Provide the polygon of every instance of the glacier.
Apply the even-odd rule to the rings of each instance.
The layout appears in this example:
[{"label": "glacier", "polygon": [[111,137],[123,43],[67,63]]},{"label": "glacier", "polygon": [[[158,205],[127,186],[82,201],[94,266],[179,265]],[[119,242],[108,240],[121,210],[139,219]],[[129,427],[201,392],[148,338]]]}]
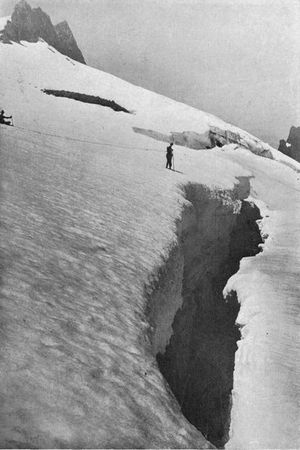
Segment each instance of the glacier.
[{"label": "glacier", "polygon": [[[0,126],[1,188],[0,206],[1,210],[1,318],[0,447],[81,448],[214,448],[206,433],[197,429],[183,414],[179,403],[159,368],[157,353],[164,354],[174,335],[175,319],[183,308],[182,275],[185,262],[195,249],[200,266],[191,265],[189,275],[202,285],[206,277],[199,278],[202,251],[207,247],[214,263],[218,264],[219,252],[210,250],[218,241],[227,252],[226,222],[236,220],[243,204],[254,205],[261,214],[257,222],[263,242],[258,245],[261,251],[241,259],[238,270],[225,283],[222,302],[226,305],[234,295],[239,305],[235,326],[240,333],[234,358],[230,412],[226,449],[299,448],[299,396],[299,247],[300,165],[250,134],[211,115],[144,89],[70,59],[41,40],[37,43],[0,44],[1,73],[0,108],[13,115],[15,127]],[[165,142],[137,133],[133,129],[154,130],[162,136],[190,132],[205,136],[211,126],[237,132],[250,149],[233,144],[206,150],[194,150],[184,146],[175,145],[175,171],[165,170]],[[120,104],[132,113],[127,114],[99,106],[44,94],[43,89],[72,91],[105,98]],[[198,210],[187,193],[191,186],[198,192],[206,192],[210,215],[203,216],[201,202]],[[192,240],[185,254],[180,246],[190,224],[189,215],[197,218],[194,246]],[[218,213],[225,222],[215,226]],[[194,239],[190,230],[187,239]]]}]

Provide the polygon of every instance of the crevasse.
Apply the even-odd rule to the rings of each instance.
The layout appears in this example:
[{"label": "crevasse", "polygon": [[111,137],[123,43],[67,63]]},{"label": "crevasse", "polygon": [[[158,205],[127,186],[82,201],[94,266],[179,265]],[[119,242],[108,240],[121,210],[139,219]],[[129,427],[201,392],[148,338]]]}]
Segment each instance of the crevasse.
[{"label": "crevasse", "polygon": [[230,191],[211,191],[202,185],[190,184],[184,187],[186,198],[189,203],[184,209],[181,220],[177,225],[177,243],[170,253],[169,258],[160,269],[158,279],[149,296],[149,315],[151,326],[151,337],[152,347],[160,369],[187,419],[211,442],[217,447],[223,447],[228,439],[230,423],[231,397],[235,356],[240,333],[235,323],[240,307],[234,291],[225,300],[222,293],[227,281],[238,270],[240,260],[246,256],[253,256],[259,252],[262,241],[257,222],[261,217],[259,210],[254,204],[246,200],[250,190],[249,178],[240,178],[234,189]]}]

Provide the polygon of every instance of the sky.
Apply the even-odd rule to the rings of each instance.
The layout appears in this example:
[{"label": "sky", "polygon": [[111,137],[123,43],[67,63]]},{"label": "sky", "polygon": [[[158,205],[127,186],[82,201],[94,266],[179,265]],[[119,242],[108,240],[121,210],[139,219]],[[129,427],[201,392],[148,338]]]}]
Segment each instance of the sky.
[{"label": "sky", "polygon": [[[292,125],[300,126],[300,0],[28,0],[32,7],[40,6],[51,18],[54,24],[62,20],[67,20],[88,64],[141,86],[216,115],[250,132],[277,147],[279,139],[286,138]],[[16,0],[0,0],[0,16],[10,15]]]}]

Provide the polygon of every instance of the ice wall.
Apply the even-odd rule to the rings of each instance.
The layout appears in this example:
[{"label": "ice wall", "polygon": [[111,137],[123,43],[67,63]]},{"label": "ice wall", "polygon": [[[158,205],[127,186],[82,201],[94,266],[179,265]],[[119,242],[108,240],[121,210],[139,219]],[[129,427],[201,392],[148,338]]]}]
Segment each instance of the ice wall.
[{"label": "ice wall", "polygon": [[224,300],[222,292],[228,278],[238,270],[241,258],[245,256],[253,256],[259,252],[259,245],[262,241],[256,221],[261,217],[256,206],[244,200],[249,191],[249,180],[243,177],[233,191],[220,191],[212,192],[200,185],[189,184],[185,187],[186,197],[190,203],[184,210],[182,220],[178,225],[178,241],[165,265],[160,271],[158,281],[149,300],[149,315],[152,326],[152,345],[161,371],[165,377],[178,401],[182,411],[189,421],[197,427],[208,440],[218,447],[223,447],[228,439],[235,354],[240,333],[235,323],[239,308],[238,300],[234,293]]}]

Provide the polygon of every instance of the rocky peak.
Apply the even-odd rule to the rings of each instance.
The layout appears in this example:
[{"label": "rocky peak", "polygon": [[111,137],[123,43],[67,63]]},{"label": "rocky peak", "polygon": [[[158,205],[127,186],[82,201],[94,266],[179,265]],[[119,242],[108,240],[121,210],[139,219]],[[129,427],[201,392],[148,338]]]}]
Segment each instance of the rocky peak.
[{"label": "rocky peak", "polygon": [[283,139],[280,140],[279,146],[278,150],[294,159],[299,162],[300,162],[300,127],[298,127],[292,126],[290,130],[289,135],[286,141]]},{"label": "rocky peak", "polygon": [[79,48],[72,32],[67,21],[64,20],[56,25],[55,29],[60,45],[60,49],[61,53],[65,54],[71,57],[71,58],[80,62],[85,63],[83,56]]},{"label": "rocky peak", "polygon": [[63,35],[61,36],[69,38],[72,37],[73,39],[73,35],[71,30],[69,26],[67,21],[65,20],[55,25],[55,28],[58,35]]},{"label": "rocky peak", "polygon": [[29,11],[30,13],[31,9],[31,8],[29,4],[24,0],[20,0],[15,6],[15,12],[20,11]]},{"label": "rocky peak", "polygon": [[78,46],[70,28],[66,21],[62,22],[55,27],[53,25],[50,18],[40,7],[36,8],[31,8],[29,4],[24,0],[17,3],[13,12],[10,21],[8,21],[2,33],[1,40],[5,42],[15,41],[16,42],[23,40],[31,42],[37,42],[39,38],[44,39],[47,43],[55,48],[60,52],[82,63],[85,63],[83,56]]}]

